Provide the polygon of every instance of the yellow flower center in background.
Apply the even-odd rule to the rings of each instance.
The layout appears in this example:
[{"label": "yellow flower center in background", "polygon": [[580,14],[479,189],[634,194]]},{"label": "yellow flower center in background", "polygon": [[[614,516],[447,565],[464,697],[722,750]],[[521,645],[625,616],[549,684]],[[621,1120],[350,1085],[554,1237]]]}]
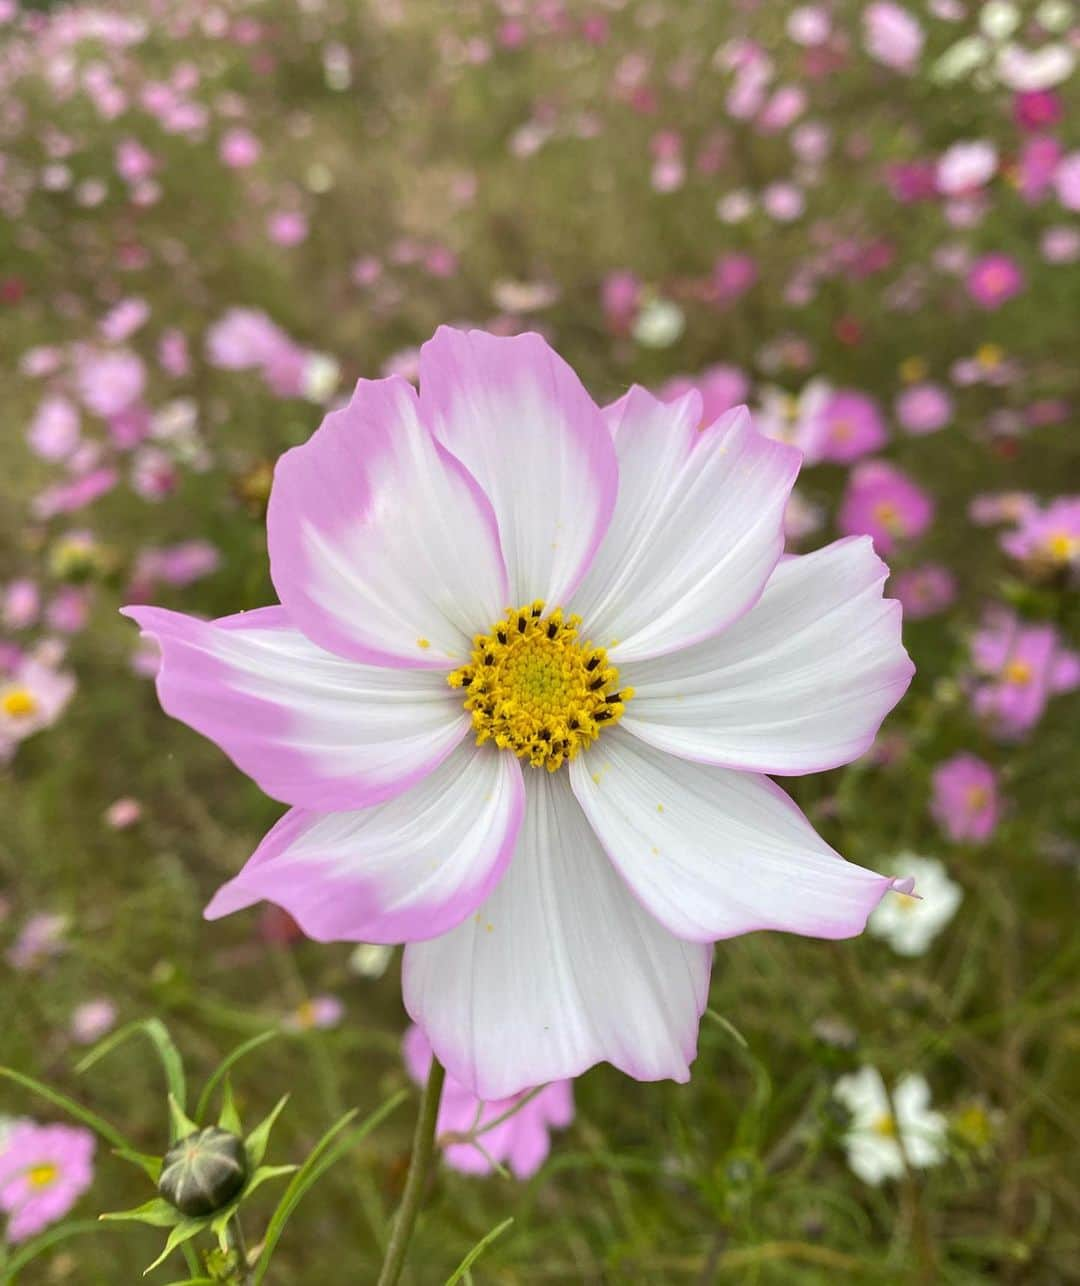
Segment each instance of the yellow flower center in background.
[{"label": "yellow flower center in background", "polygon": [[980,366],[988,370],[996,369],[1003,362],[1005,355],[1004,349],[1000,345],[993,343],[984,343],[976,350],[975,357]]},{"label": "yellow flower center in background", "polygon": [[38,702],[32,693],[24,688],[14,688],[5,692],[0,703],[5,714],[13,718],[25,718],[33,715],[38,710]]},{"label": "yellow flower center in background", "polygon": [[1061,562],[1070,561],[1080,546],[1080,540],[1066,533],[1055,533],[1046,540],[1045,545],[1048,554],[1054,561]]},{"label": "yellow flower center in background", "polygon": [[464,705],[471,715],[478,745],[492,740],[497,746],[552,772],[598,738],[601,730],[618,722],[633,691],[618,688],[618,670],[608,662],[605,650],[578,641],[579,616],[564,616],[561,608],[544,616],[544,602],[539,601],[510,611],[486,634],[475,636],[471,662],[448,676],[449,685],[466,691]]},{"label": "yellow flower center in background", "polygon": [[59,1176],[58,1167],[52,1163],[43,1163],[32,1167],[28,1170],[27,1175],[30,1186],[36,1189],[43,1189],[54,1183]]},{"label": "yellow flower center in background", "polygon": [[895,1120],[891,1114],[885,1113],[874,1120],[871,1127],[874,1133],[884,1138],[896,1138],[898,1133]]},{"label": "yellow flower center in background", "polygon": [[1025,685],[1032,680],[1032,670],[1030,665],[1022,660],[1014,660],[1005,667],[1005,677],[1009,682],[1020,685]]}]

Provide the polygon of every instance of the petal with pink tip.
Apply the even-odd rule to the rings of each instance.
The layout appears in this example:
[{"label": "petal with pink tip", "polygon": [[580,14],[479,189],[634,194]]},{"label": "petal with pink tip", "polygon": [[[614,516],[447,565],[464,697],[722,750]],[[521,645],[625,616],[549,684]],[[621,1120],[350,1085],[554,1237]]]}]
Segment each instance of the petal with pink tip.
[{"label": "petal with pink tip", "polygon": [[799,451],[755,433],[745,407],[735,408],[710,425],[701,424],[701,396],[694,391],[671,403],[663,403],[639,387],[608,409],[619,465],[619,496],[608,532],[570,606],[583,618],[582,635],[609,649],[615,664],[662,655],[714,635],[744,614],[758,599],[783,550],[783,514],[801,459]]},{"label": "petal with pink tip", "polygon": [[689,941],[710,942],[765,928],[830,939],[851,937],[863,931],[867,917],[896,881],[848,862],[821,840],[794,803],[766,777],[687,762],[650,747],[617,727],[571,763],[571,784],[588,820],[618,871],[647,910],[674,934]]},{"label": "petal with pink tip", "polygon": [[421,411],[439,439],[465,464],[490,498],[496,514],[515,606],[541,598],[551,607],[564,604],[586,570],[611,518],[619,480],[613,447],[599,411],[572,370],[539,335],[531,333],[505,338],[441,327],[420,352]]},{"label": "petal with pink tip", "polygon": [[524,791],[521,768],[515,756],[464,743],[422,781],[386,803],[355,811],[318,813],[294,808],[272,829],[239,875],[220,889],[206,910],[212,920],[265,899],[288,910],[307,935],[315,940],[390,943],[421,940],[448,932],[478,907],[498,882],[513,850],[523,810]]},{"label": "petal with pink tip", "polygon": [[900,603],[881,597],[888,569],[875,555],[869,537],[846,538],[814,553],[785,560],[777,567],[757,605],[728,630],[693,647],[652,660],[620,666],[620,681],[636,690],[620,726],[657,748],[693,760],[756,772],[796,775],[829,769],[854,760],[869,748],[881,723],[908,687],[914,668],[901,643]]},{"label": "petal with pink tip", "polygon": [[406,381],[397,377],[378,381],[360,381],[348,406],[329,415],[308,442],[287,452],[277,463],[267,519],[271,574],[280,599],[299,628],[320,646],[356,661],[395,666],[450,669],[469,654],[473,634],[497,618],[509,604],[509,590],[494,514],[488,500],[466,468],[436,441],[419,419],[416,393]]},{"label": "petal with pink tip", "polygon": [[466,735],[470,721],[442,675],[420,670],[405,671],[356,664],[318,647],[291,624],[283,608],[266,608],[210,622],[154,607],[128,607],[124,612],[159,643],[163,654],[156,685],[163,710],[211,739],[270,796],[290,804],[325,810],[363,807],[395,796],[432,771]]},{"label": "petal with pink tip", "polygon": [[600,1061],[609,1061],[638,1080],[687,1079],[695,1053],[698,1023],[706,1001],[712,948],[678,940],[638,904],[612,867],[573,796],[565,775],[527,770],[526,805],[516,853],[499,885],[477,912],[448,934],[406,947],[402,989],[407,1010],[424,1031],[449,1073],[483,1099],[503,1098],[544,1082],[576,1076]]}]

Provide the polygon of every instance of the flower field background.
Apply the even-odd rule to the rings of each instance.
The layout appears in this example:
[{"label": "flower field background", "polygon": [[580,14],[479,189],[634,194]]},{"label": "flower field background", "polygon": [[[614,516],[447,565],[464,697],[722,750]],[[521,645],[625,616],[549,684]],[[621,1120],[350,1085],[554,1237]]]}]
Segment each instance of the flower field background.
[{"label": "flower field background", "polygon": [[[405,1279],[441,1283],[486,1234],[513,1219],[460,1280],[499,1283],[1061,1283],[1080,1280],[1080,1026],[1077,935],[1080,462],[1076,431],[1080,329],[1080,143],[1075,76],[1080,13],[1072,3],[683,3],[679,1],[173,0],[34,8],[0,0],[0,349],[4,382],[0,536],[0,1061],[113,1121],[145,1154],[165,1151],[168,1119],[161,1069],[140,1035],[79,1073],[86,1048],[123,1024],[156,1016],[170,1029],[195,1087],[241,1041],[275,1033],[232,1070],[240,1115],[254,1123],[288,1092],[267,1160],[297,1162],[347,1108],[370,1112],[420,1075],[427,1053],[403,1042],[398,955],[380,948],[307,942],[285,914],[265,905],[209,924],[201,911],[281,812],[214,747],[161,712],[153,687],[156,659],[118,608],[147,602],[212,617],[273,602],[263,524],[273,464],[364,376],[416,375],[417,347],[441,323],[544,333],[603,405],[637,382],[664,396],[699,387],[710,418],[745,401],[761,431],[799,445],[806,461],[786,521],[790,552],[867,532],[889,564],[917,677],[868,754],[848,768],[785,783],[825,839],[853,862],[915,879],[922,901],[891,893],[859,940],[831,943],[760,932],[720,943],[691,1083],[637,1084],[603,1065],[549,1098],[550,1156],[498,1175],[474,1149],[451,1146],[433,1181]],[[405,1175],[415,1103],[404,1103],[343,1157],[295,1211],[267,1282],[374,1282]],[[76,1123],[24,1087],[0,1079],[0,1196],[12,1264],[27,1233],[3,1153],[85,1220],[147,1200],[147,1179],[97,1143],[90,1177],[83,1142],[27,1129]],[[133,1282],[162,1248],[158,1230],[106,1223],[50,1246],[16,1277],[27,1284]],[[277,1200],[268,1187],[244,1208],[251,1243]],[[148,1280],[181,1280],[179,1255]]]}]

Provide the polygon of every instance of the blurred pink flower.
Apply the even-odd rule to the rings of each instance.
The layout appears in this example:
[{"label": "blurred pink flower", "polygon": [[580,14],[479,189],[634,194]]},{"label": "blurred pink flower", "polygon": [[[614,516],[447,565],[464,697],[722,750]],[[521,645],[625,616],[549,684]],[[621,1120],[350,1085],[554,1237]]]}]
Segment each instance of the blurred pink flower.
[{"label": "blurred pink flower", "polygon": [[982,759],[967,753],[960,753],[939,765],[932,774],[933,792],[931,812],[940,827],[952,841],[983,843],[990,837],[998,822],[999,806],[996,775],[992,767]]},{"label": "blurred pink flower", "polygon": [[1061,97],[1053,89],[1015,93],[1013,101],[1014,118],[1021,128],[1034,131],[1044,130],[1057,124],[1062,120],[1064,113]]},{"label": "blurred pink flower", "polygon": [[171,328],[162,333],[158,346],[158,361],[162,369],[168,374],[177,378],[185,376],[190,371],[190,359],[186,337],[181,330]]},{"label": "blurred pink flower", "polygon": [[967,288],[970,295],[980,306],[989,309],[996,309],[1022,291],[1025,283],[1024,276],[1019,266],[1013,258],[1002,253],[991,253],[978,258],[967,273]]},{"label": "blurred pink flower", "polygon": [[19,742],[56,722],[74,693],[76,684],[73,676],[37,656],[27,656],[8,677],[0,681],[0,761],[12,753]]},{"label": "blurred pink flower", "polygon": [[956,585],[954,575],[945,567],[938,564],[925,564],[896,574],[890,583],[893,594],[903,606],[905,618],[915,620],[926,618],[944,611],[954,602],[956,595]]},{"label": "blurred pink flower", "polygon": [[620,270],[608,274],[603,281],[601,291],[602,306],[607,327],[614,335],[624,335],[630,332],[640,310],[643,294],[642,283],[635,273],[625,270]]},{"label": "blurred pink flower", "polygon": [[302,212],[294,210],[281,210],[271,214],[267,221],[267,232],[272,242],[286,248],[295,246],[306,240],[309,230],[308,220]]},{"label": "blurred pink flower", "polygon": [[1058,164],[1054,177],[1054,184],[1058,199],[1065,208],[1071,211],[1080,211],[1080,150],[1067,154]]},{"label": "blurred pink flower", "polygon": [[99,329],[103,337],[111,342],[122,343],[142,326],[150,316],[150,308],[146,301],[140,298],[131,297],[123,300],[112,308],[101,321]]},{"label": "blurred pink flower", "polygon": [[31,511],[38,519],[48,519],[59,514],[75,512],[88,506],[115,487],[119,476],[113,467],[104,466],[92,470],[68,482],[60,483],[41,491],[31,502]]},{"label": "blurred pink flower", "polygon": [[982,187],[992,179],[997,170],[998,154],[995,145],[987,140],[959,141],[948,148],[938,160],[936,172],[937,188],[943,195],[952,196],[968,194]]},{"label": "blurred pink flower", "polygon": [[312,997],[302,1002],[291,1012],[284,1017],[281,1024],[284,1030],[295,1033],[336,1027],[340,1023],[345,1011],[344,1003],[335,996],[325,994]]},{"label": "blurred pink flower", "polygon": [[106,998],[97,998],[82,1003],[76,1007],[72,1015],[69,1026],[72,1039],[79,1045],[92,1045],[114,1027],[116,1021],[117,1013],[114,1003]]},{"label": "blurred pink flower", "polygon": [[41,1125],[21,1120],[13,1126],[0,1144],[0,1209],[9,1215],[6,1234],[9,1243],[19,1243],[35,1235],[64,1216],[92,1182],[95,1139],[88,1129],[63,1125]]},{"label": "blurred pink flower", "polygon": [[888,0],[876,0],[863,10],[863,46],[872,59],[896,71],[910,73],[914,71],[921,55],[926,34],[917,18],[901,5]]},{"label": "blurred pink flower", "polygon": [[991,724],[993,730],[1006,740],[1020,738],[1039,721],[1051,695],[1070,691],[1080,685],[1080,656],[1063,647],[1057,631],[1051,624],[1025,625],[1010,611],[999,609],[990,613],[983,627],[972,638],[972,655],[978,679],[973,693],[973,709]]},{"label": "blurred pink flower", "polygon": [[1044,509],[1033,508],[1023,513],[1017,530],[1002,535],[1000,542],[1003,549],[1013,557],[1023,562],[1053,567],[1080,566],[1080,496],[1067,496],[1056,499]]},{"label": "blurred pink flower", "polygon": [[89,614],[90,600],[89,592],[85,587],[65,586],[58,590],[48,604],[46,610],[46,621],[50,629],[66,634],[76,634],[84,628]]},{"label": "blurred pink flower", "polygon": [[94,413],[104,418],[116,415],[125,410],[142,395],[145,385],[145,368],[140,358],[128,350],[114,350],[104,351],[86,350],[79,355],[76,371],[77,386],[84,405]]},{"label": "blurred pink flower", "polygon": [[658,395],[664,402],[671,402],[696,388],[702,399],[702,425],[711,424],[726,412],[746,401],[749,390],[749,381],[747,376],[740,368],[725,364],[717,364],[706,369],[697,377],[677,376],[667,381],[658,391]]},{"label": "blurred pink flower", "polygon": [[998,492],[981,494],[974,497],[968,506],[968,517],[975,525],[982,526],[994,525],[1006,522],[1023,522],[1028,515],[1036,513],[1038,508],[1036,498],[1029,492]]},{"label": "blurred pink flower", "polygon": [[142,816],[142,806],[138,800],[128,796],[124,796],[114,801],[105,811],[104,818],[106,825],[113,829],[119,830],[126,829],[138,822]]},{"label": "blurred pink flower", "polygon": [[[528,1179],[538,1170],[549,1154],[551,1130],[568,1128],[574,1117],[573,1089],[571,1080],[556,1081],[547,1085],[533,1098],[500,1125],[478,1135],[479,1148],[470,1143],[449,1141],[452,1136],[474,1134],[512,1109],[526,1097],[529,1090],[507,1098],[484,1102],[451,1076],[447,1074],[436,1127],[447,1166],[465,1174],[487,1174],[493,1171],[493,1162],[505,1164],[518,1180]],[[425,1084],[431,1064],[431,1047],[422,1030],[413,1024],[403,1038],[403,1055],[410,1078],[418,1085]]]},{"label": "blurred pink flower", "polygon": [[236,127],[226,131],[219,144],[219,158],[228,168],[239,169],[249,167],[257,161],[261,153],[261,145],[258,139],[250,130],[240,127]]},{"label": "blurred pink flower", "polygon": [[27,919],[7,954],[8,961],[17,971],[28,971],[36,969],[46,961],[62,953],[65,948],[64,940],[69,924],[68,916],[61,914],[39,912],[32,915]]},{"label": "blurred pink flower", "polygon": [[38,407],[27,433],[27,439],[32,450],[41,458],[52,461],[60,460],[71,454],[78,444],[80,435],[80,419],[78,408],[66,398],[58,395],[51,395],[44,398]]},{"label": "blurred pink flower", "polygon": [[1039,201],[1054,185],[1063,149],[1056,139],[1048,136],[1035,136],[1026,141],[1022,149],[1017,163],[1020,192],[1027,201]]},{"label": "blurred pink flower", "polygon": [[22,577],[8,583],[0,596],[0,621],[7,629],[16,631],[28,628],[36,622],[40,613],[41,599],[39,587],[32,578]]},{"label": "blurred pink flower", "polygon": [[951,419],[953,408],[952,400],[947,390],[936,384],[924,383],[909,386],[897,396],[894,409],[898,422],[907,432],[917,435],[924,435],[935,432],[945,427]]},{"label": "blurred pink flower", "polygon": [[915,539],[930,526],[934,515],[934,503],[929,493],[896,467],[881,460],[873,460],[857,465],[850,475],[838,518],[839,529],[846,535],[865,533],[871,535],[878,553],[886,554],[892,552],[898,544]]},{"label": "blurred pink flower", "polygon": [[818,412],[819,424],[814,432],[818,458],[839,463],[850,463],[881,448],[887,440],[888,434],[877,403],[874,399],[867,395],[851,389],[836,389]]}]

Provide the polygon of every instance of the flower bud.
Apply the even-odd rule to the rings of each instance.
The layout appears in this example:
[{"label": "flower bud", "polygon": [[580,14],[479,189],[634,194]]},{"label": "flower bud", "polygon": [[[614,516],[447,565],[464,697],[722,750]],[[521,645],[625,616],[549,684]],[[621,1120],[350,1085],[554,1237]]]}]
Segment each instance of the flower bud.
[{"label": "flower bud", "polygon": [[241,1191],[247,1178],[248,1164],[244,1143],[238,1136],[215,1126],[210,1126],[188,1135],[175,1144],[164,1156],[158,1186],[160,1195],[182,1213],[192,1217],[206,1216],[222,1209]]}]

